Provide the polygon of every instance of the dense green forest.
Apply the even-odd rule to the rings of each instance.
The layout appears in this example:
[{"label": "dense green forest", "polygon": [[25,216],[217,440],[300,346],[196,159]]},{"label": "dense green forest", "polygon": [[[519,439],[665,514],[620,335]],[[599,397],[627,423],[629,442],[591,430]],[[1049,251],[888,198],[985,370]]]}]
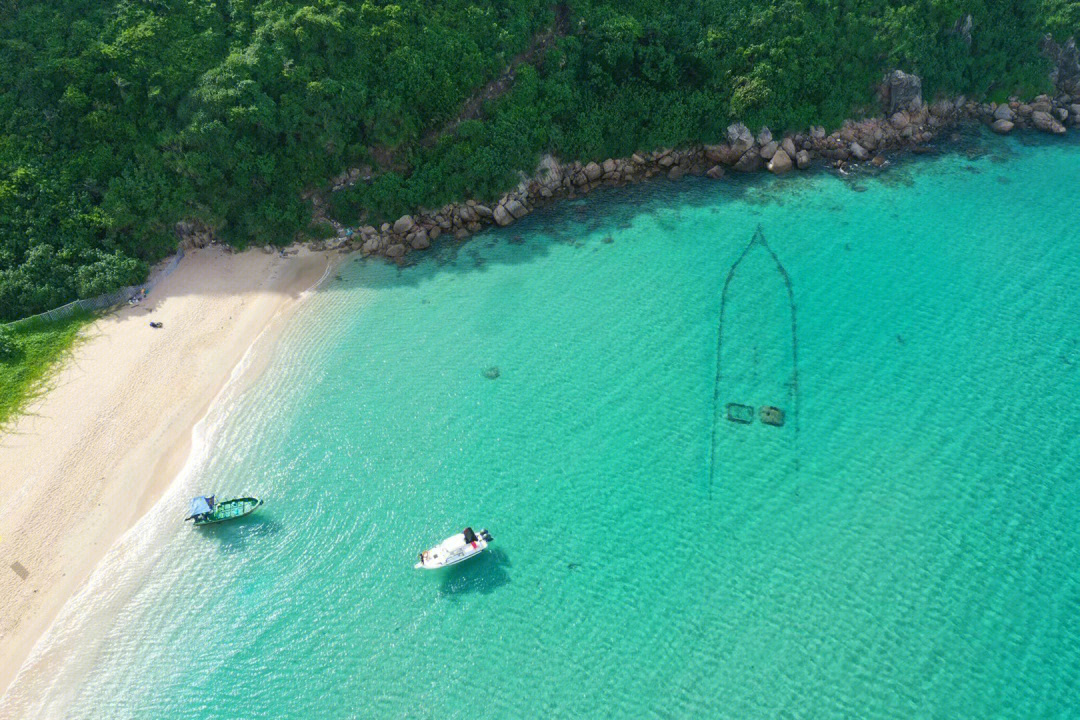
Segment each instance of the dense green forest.
[{"label": "dense green forest", "polygon": [[[1039,38],[1048,31],[1064,39],[1080,30],[1080,0],[575,0],[555,5],[534,0],[313,0],[0,0],[0,319],[11,319],[141,280],[149,264],[175,248],[174,224],[198,219],[234,245],[291,242],[310,230],[310,204],[304,197],[350,165],[372,166],[375,180],[334,195],[334,211],[343,221],[374,220],[468,196],[490,198],[512,183],[517,169],[531,169],[544,150],[576,159],[626,155],[635,150],[716,140],[732,119],[779,129],[834,123],[871,102],[883,72],[896,66],[923,76],[925,93],[960,92],[989,97],[1047,89],[1047,62],[1038,54]],[[523,53],[527,53],[508,92],[485,107],[479,118],[436,133],[458,115],[465,100]],[[957,29],[968,13],[973,20],[969,38]],[[549,38],[545,52],[529,52],[538,38]]]}]

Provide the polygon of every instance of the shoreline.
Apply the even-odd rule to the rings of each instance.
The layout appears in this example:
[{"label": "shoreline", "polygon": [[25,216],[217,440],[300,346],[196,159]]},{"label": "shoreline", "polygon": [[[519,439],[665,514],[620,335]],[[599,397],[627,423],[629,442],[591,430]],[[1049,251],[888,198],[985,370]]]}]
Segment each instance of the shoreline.
[{"label": "shoreline", "polygon": [[[192,451],[192,435],[255,345],[262,343],[236,379],[245,388],[266,368],[269,347],[307,291],[321,284],[336,261],[328,250],[356,251],[402,262],[411,252],[425,249],[444,232],[463,240],[488,226],[505,226],[543,206],[584,195],[597,188],[698,174],[720,181],[727,172],[775,174],[851,162],[872,166],[881,153],[915,155],[946,132],[967,126],[988,126],[998,107],[942,100],[932,106],[849,122],[829,136],[821,129],[775,139],[766,127],[755,136],[741,123],[728,128],[728,143],[677,150],[664,149],[596,163],[562,162],[546,155],[535,174],[489,207],[471,200],[436,212],[404,216],[392,225],[362,228],[355,237],[340,232],[336,242],[314,243],[288,258],[255,250],[234,254],[188,237],[189,257],[138,306],[125,307],[93,323],[92,337],[77,348],[44,395],[0,437],[0,581],[0,642],[6,649],[0,664],[0,701],[9,694],[32,652],[67,602],[81,590],[111,546],[156,504],[181,472]],[[204,362],[184,385],[184,359]],[[9,567],[16,561],[31,573],[24,580]],[[161,319],[166,327],[156,332],[146,327],[149,319]]]},{"label": "shoreline", "polygon": [[[214,248],[190,251],[182,264],[139,305],[127,306],[96,321],[44,393],[0,437],[0,585],[0,644],[6,649],[0,662],[0,699],[9,694],[28,658],[65,605],[85,584],[108,550],[155,505],[181,472],[191,452],[194,428],[205,418],[242,363],[246,364],[237,380],[247,386],[265,368],[277,334],[305,296],[325,280],[336,260],[326,253],[303,250],[288,258],[255,250],[235,254]],[[165,323],[158,331],[147,326],[150,319]],[[25,578],[11,566],[16,563],[27,573]]]},{"label": "shoreline", "polygon": [[[1021,129],[1060,136],[1080,126],[1080,96],[1042,94],[1026,102],[1015,96],[1002,103],[972,101],[962,96],[923,103],[920,77],[897,71],[888,76],[879,90],[883,113],[847,120],[830,134],[821,126],[775,136],[767,126],[754,133],[740,121],[727,127],[725,142],[636,152],[629,156],[598,161],[563,161],[550,154],[544,156],[530,177],[522,173],[520,183],[492,203],[472,199],[448,204],[437,210],[421,208],[392,222],[348,228],[327,214],[329,205],[324,194],[312,194],[313,220],[334,226],[336,237],[310,243],[312,249],[359,251],[365,256],[380,256],[401,264],[413,252],[425,250],[446,234],[461,242],[489,226],[505,227],[537,210],[562,200],[580,197],[600,187],[617,187],[663,177],[676,181],[686,176],[703,176],[719,182],[732,173],[747,175],[766,172],[778,176],[830,166],[845,174],[850,167],[886,165],[886,157],[923,153],[945,133],[978,125],[1004,136]],[[328,193],[338,192],[361,182],[359,170],[355,168],[334,179]],[[197,247],[213,240],[213,231],[201,226],[181,236]]]}]

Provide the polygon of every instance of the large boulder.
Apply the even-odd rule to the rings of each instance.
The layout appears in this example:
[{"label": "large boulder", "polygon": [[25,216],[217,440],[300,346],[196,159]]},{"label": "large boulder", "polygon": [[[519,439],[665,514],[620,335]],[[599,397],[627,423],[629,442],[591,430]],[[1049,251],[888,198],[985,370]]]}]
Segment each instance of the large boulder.
[{"label": "large boulder", "polygon": [[797,167],[801,170],[807,168],[811,163],[811,154],[806,150],[801,150],[797,152],[795,159]]},{"label": "large boulder", "polygon": [[1042,54],[1050,60],[1051,64],[1050,79],[1059,90],[1065,93],[1075,95],[1080,94],[1080,51],[1076,43],[1076,38],[1072,38],[1063,43],[1059,43],[1048,33],[1043,39],[1041,45]]},{"label": "large boulder", "polygon": [[748,128],[743,123],[736,123],[729,126],[727,130],[728,140],[729,144],[734,152],[741,158],[754,144],[754,139]]},{"label": "large boulder", "polygon": [[505,209],[516,219],[520,219],[524,217],[528,214],[529,210],[516,199],[510,199],[505,204]]},{"label": "large boulder", "polygon": [[896,131],[901,132],[910,125],[910,116],[905,111],[898,111],[889,118],[889,123]]},{"label": "large boulder", "polygon": [[887,95],[887,112],[890,116],[899,111],[912,111],[920,109],[923,105],[921,80],[918,76],[904,72],[899,69],[888,75],[886,81]]},{"label": "large boulder", "polygon": [[1074,103],[1069,106],[1069,112],[1073,125],[1080,124],[1080,103]]},{"label": "large boulder", "polygon": [[431,244],[427,233],[425,230],[421,229],[414,234],[410,235],[409,242],[412,248],[417,250],[421,250],[429,248]]},{"label": "large boulder", "polygon": [[603,171],[601,167],[596,162],[590,162],[585,166],[584,171],[586,178],[591,182],[598,180],[602,177]]},{"label": "large boulder", "polygon": [[719,165],[715,165],[706,172],[706,176],[711,179],[716,180],[723,178],[724,174],[723,168]]},{"label": "large boulder", "polygon": [[1065,128],[1047,112],[1035,110],[1031,113],[1031,121],[1036,128],[1044,132],[1048,132],[1056,134],[1061,134],[1065,133]]},{"label": "large boulder", "polygon": [[860,161],[866,161],[870,156],[868,151],[861,145],[857,142],[852,142],[850,145],[850,152],[853,157]]},{"label": "large boulder", "polygon": [[764,147],[774,140],[771,130],[766,126],[759,131],[757,138],[757,142],[759,145]]},{"label": "large boulder", "polygon": [[791,170],[793,166],[790,156],[782,149],[778,149],[768,164],[769,171],[775,174],[782,174]]},{"label": "large boulder", "polygon": [[769,161],[776,153],[778,151],[779,145],[775,140],[771,140],[762,146],[759,152],[762,158]]},{"label": "large boulder", "polygon": [[760,169],[762,165],[762,160],[759,153],[749,149],[735,164],[733,169],[739,172],[752,172]]},{"label": "large boulder", "polygon": [[386,251],[386,256],[392,258],[402,257],[405,253],[405,245],[398,243],[396,243],[389,246]]},{"label": "large boulder", "polygon": [[992,117],[996,120],[1003,120],[1011,122],[1015,122],[1015,115],[1010,107],[1006,104],[1000,104],[995,110]]},{"label": "large boulder", "polygon": [[512,223],[514,218],[504,205],[497,205],[493,212],[493,218],[497,225],[502,226],[506,226]]},{"label": "large boulder", "polygon": [[703,150],[706,158],[709,162],[716,163],[722,162],[724,157],[724,146],[720,145],[704,145]]},{"label": "large boulder", "polygon": [[1000,134],[1007,134],[1013,130],[1014,124],[1012,121],[1004,119],[996,119],[991,126],[994,132]]},{"label": "large boulder", "polygon": [[395,222],[393,226],[393,231],[397,234],[403,235],[413,230],[415,222],[411,215],[404,215]]},{"label": "large boulder", "polygon": [[794,159],[797,153],[794,141],[791,137],[786,137],[781,144],[781,148],[788,154],[789,158]]}]

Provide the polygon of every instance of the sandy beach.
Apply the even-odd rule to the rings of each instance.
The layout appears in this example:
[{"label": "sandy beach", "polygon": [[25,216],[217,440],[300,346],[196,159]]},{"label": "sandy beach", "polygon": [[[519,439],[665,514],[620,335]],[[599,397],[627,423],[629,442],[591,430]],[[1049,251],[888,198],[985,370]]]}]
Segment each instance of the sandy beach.
[{"label": "sandy beach", "polygon": [[[0,438],[0,649],[0,697],[4,694],[35,644],[69,597],[83,584],[112,543],[154,504],[182,467],[189,451],[193,427],[203,416],[252,343],[265,331],[274,334],[305,292],[325,277],[333,258],[304,250],[287,258],[258,251],[233,254],[210,248],[190,251],[173,273],[161,281],[145,301],[102,318],[85,331],[86,337],[43,395]],[[150,320],[163,322],[161,330],[149,327]]]}]

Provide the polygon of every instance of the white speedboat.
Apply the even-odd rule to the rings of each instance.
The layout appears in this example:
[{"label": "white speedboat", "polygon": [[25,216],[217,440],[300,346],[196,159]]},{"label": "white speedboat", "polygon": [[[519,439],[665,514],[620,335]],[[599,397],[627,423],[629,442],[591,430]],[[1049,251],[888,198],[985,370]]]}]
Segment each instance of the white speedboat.
[{"label": "white speedboat", "polygon": [[413,568],[432,570],[441,568],[461,562],[477,555],[485,549],[492,540],[490,533],[485,529],[476,534],[470,527],[466,527],[463,532],[451,536],[435,547],[420,553],[420,561],[415,564]]}]

